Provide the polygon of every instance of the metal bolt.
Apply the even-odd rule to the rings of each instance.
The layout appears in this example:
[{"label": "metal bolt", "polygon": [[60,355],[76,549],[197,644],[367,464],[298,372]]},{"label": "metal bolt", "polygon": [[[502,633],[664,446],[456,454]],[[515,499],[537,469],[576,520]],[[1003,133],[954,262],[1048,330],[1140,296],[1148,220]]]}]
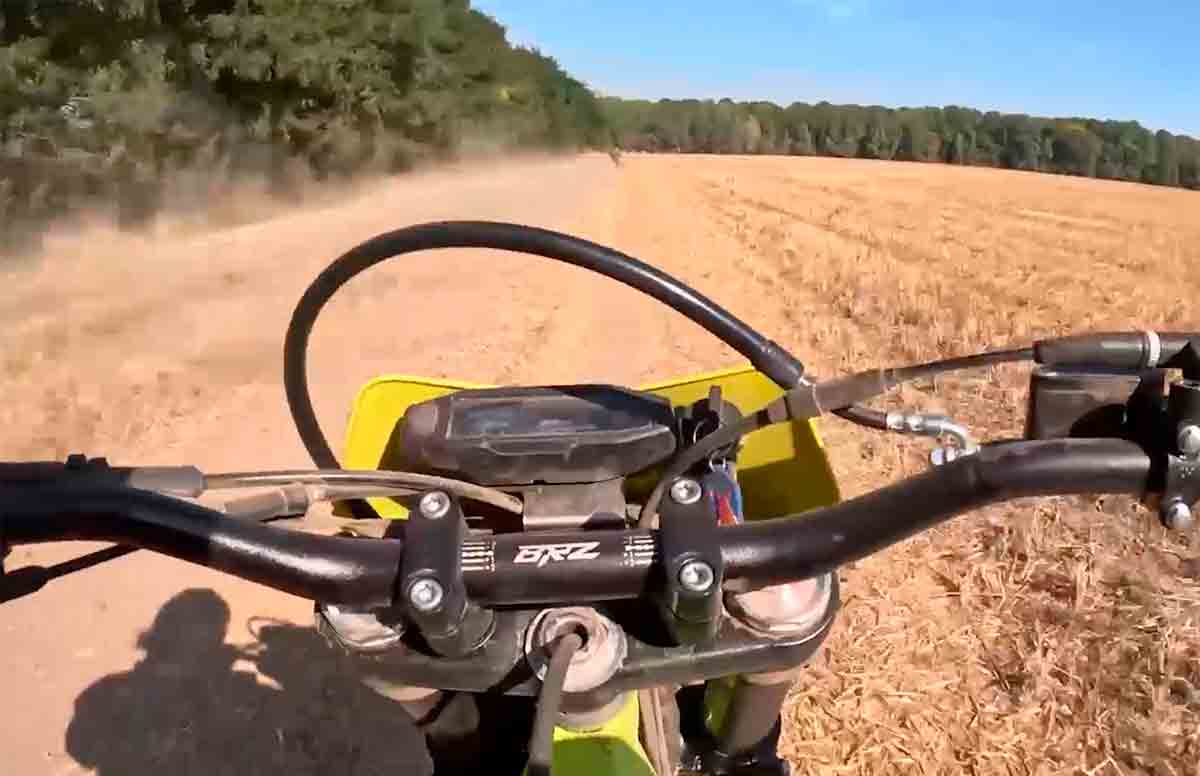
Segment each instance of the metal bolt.
[{"label": "metal bolt", "polygon": [[1162,518],[1165,525],[1172,530],[1186,530],[1190,529],[1193,523],[1193,517],[1191,509],[1187,504],[1180,500],[1175,500],[1164,506],[1162,512]]},{"label": "metal bolt", "polygon": [[418,611],[426,613],[433,612],[439,608],[444,598],[444,590],[442,586],[435,578],[426,577],[417,580],[410,587],[408,593],[409,602]]},{"label": "metal bolt", "polygon": [[1180,427],[1177,436],[1177,446],[1179,450],[1185,457],[1192,458],[1200,457],[1200,426],[1189,424]]},{"label": "metal bolt", "polygon": [[937,467],[942,466],[957,459],[961,455],[958,448],[938,446],[933,449],[930,453],[930,459],[932,466]]},{"label": "metal bolt", "polygon": [[446,493],[439,491],[432,491],[422,496],[419,503],[421,514],[430,519],[439,519],[448,513],[451,505],[450,498]]},{"label": "metal bolt", "polygon": [[708,563],[698,560],[693,560],[685,563],[680,569],[678,576],[679,583],[686,591],[700,593],[708,591],[712,586],[715,580],[715,574],[713,569]]},{"label": "metal bolt", "polygon": [[702,489],[700,485],[696,480],[688,478],[680,478],[673,483],[670,489],[670,493],[672,500],[682,505],[689,505],[694,504],[700,500],[702,493]]}]

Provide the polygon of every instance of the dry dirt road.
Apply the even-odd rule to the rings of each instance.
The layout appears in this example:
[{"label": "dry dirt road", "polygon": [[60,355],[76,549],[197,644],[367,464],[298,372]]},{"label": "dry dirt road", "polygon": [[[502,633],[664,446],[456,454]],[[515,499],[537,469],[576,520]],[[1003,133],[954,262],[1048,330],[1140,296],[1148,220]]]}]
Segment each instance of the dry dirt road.
[{"label": "dry dirt road", "polygon": [[[280,380],[282,335],[296,299],[326,262],[369,236],[407,224],[447,218],[507,220],[563,229],[649,257],[673,271],[684,271],[706,238],[701,223],[691,235],[677,231],[692,215],[651,188],[628,189],[606,156],[423,175],[373,186],[344,203],[299,212],[233,230],[182,239],[141,240],[101,233],[56,241],[41,272],[9,279],[3,307],[5,383],[0,459],[49,458],[79,450],[122,463],[192,463],[210,471],[303,466],[309,463],[288,418]],[[170,559],[140,552],[49,583],[43,590],[0,607],[0,663],[9,707],[0,737],[0,774],[141,773],[153,766],[171,773],[399,773],[412,767],[412,736],[398,716],[333,672],[316,641],[299,628],[312,620],[309,603]],[[371,271],[331,305],[314,334],[312,373],[319,414],[332,435],[340,434],[355,388],[373,374],[396,371],[495,382],[604,379],[628,383],[730,360],[695,327],[610,281],[541,260],[495,254],[439,252]],[[734,268],[716,261],[701,285],[733,296],[740,313],[767,324]],[[103,545],[64,545],[16,550],[9,568],[65,563]]]},{"label": "dry dirt road", "polygon": [[[823,159],[627,157],[619,169],[604,156],[432,173],[374,185],[350,197],[239,228],[197,235],[138,239],[101,232],[56,240],[42,269],[5,278],[0,315],[0,460],[103,453],[116,463],[191,463],[209,471],[304,466],[308,462],[288,419],[280,380],[282,334],[296,299],[324,263],[368,236],[403,225],[446,217],[512,220],[570,231],[637,255],[681,277],[811,361],[820,374],[873,362],[897,363],[1028,338],[1033,330],[1196,325],[1183,300],[1196,297],[1199,232],[1195,194],[1013,173]],[[1195,774],[1200,726],[1200,596],[1193,545],[1166,535],[1128,505],[1060,500],[992,510],[976,521],[951,525],[845,570],[848,594],[842,624],[789,707],[787,751],[809,772]],[[0,774],[139,773],[397,773],[416,768],[413,731],[379,701],[339,674],[309,632],[310,604],[170,559],[138,552],[47,583],[44,590],[0,604],[0,666],[7,709],[0,730]],[[370,271],[335,300],[317,326],[311,369],[318,414],[336,440],[355,388],[374,373],[397,371],[497,383],[600,379],[627,384],[736,362],[735,356],[688,322],[610,281],[536,259],[441,251]],[[1019,430],[1023,375],[1004,370],[903,394],[908,404],[952,411],[986,433]],[[919,469],[925,447],[830,425],[825,431],[844,490],[851,494]],[[62,569],[99,545],[59,545],[15,550],[8,566]]]}]

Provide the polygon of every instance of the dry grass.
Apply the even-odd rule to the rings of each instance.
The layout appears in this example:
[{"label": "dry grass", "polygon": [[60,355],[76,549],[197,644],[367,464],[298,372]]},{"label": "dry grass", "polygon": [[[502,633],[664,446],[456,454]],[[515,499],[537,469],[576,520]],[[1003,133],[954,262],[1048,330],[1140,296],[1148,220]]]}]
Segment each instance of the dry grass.
[{"label": "dry grass", "polygon": [[[1196,328],[1191,302],[1200,290],[1200,194],[1011,172],[827,159],[656,157],[629,155],[610,191],[598,171],[581,183],[575,171],[500,175],[466,188],[436,177],[341,211],[300,213],[270,224],[177,243],[105,232],[52,244],[57,264],[47,278],[6,278],[0,373],[9,400],[0,410],[0,445],[11,458],[106,453],[119,462],[188,462],[217,469],[282,464],[301,454],[288,427],[277,379],[278,341],[296,296],[327,258],[385,227],[451,215],[532,221],[578,189],[601,188],[600,204],[570,228],[679,273],[806,358],[817,375],[880,363],[891,365],[1031,339],[1035,334],[1101,328]],[[1200,775],[1200,546],[1161,530],[1153,516],[1126,500],[1046,499],[999,507],[954,522],[844,570],[844,616],[788,705],[784,750],[804,773]],[[438,321],[437,327],[380,330],[334,316],[332,333],[362,338],[356,358],[372,373],[403,367],[478,379],[579,379],[586,375],[630,383],[728,362],[728,354],[676,319],[641,318],[635,303],[615,305],[574,275],[503,273],[505,284],[469,283],[463,295],[433,298],[442,277],[439,264],[416,268],[398,290],[379,283],[346,295],[347,315],[361,302],[402,304],[406,320]],[[907,405],[948,411],[987,438],[1020,434],[1026,373],[1008,368],[912,388],[901,397]],[[927,445],[829,423],[822,429],[845,493],[851,495],[924,469]],[[97,591],[65,587],[43,599],[65,619]],[[68,722],[43,703],[36,727],[48,752]],[[516,293],[521,316],[491,308]],[[605,346],[579,347],[598,330],[608,332]],[[112,612],[107,628],[134,627]],[[76,691],[62,685],[62,709]]]},{"label": "dry grass", "polygon": [[[1053,499],[1006,505],[957,521],[845,570],[843,621],[788,705],[785,751],[803,773],[1152,774],[1200,774],[1200,566],[1196,544],[1162,530],[1150,513],[1126,499]],[[744,245],[746,267],[787,300],[795,327],[788,345],[815,358],[812,367],[827,374],[880,362],[895,364],[1029,340],[1036,334],[1110,328],[1196,329],[1193,301],[1200,290],[1200,197],[1186,192],[1008,172],[829,160],[711,159],[688,168],[704,206]],[[1020,435],[1026,372],[1008,368],[909,390],[906,403],[949,411],[988,438]],[[844,489],[851,495],[921,469],[924,447],[828,424],[825,432]]]}]

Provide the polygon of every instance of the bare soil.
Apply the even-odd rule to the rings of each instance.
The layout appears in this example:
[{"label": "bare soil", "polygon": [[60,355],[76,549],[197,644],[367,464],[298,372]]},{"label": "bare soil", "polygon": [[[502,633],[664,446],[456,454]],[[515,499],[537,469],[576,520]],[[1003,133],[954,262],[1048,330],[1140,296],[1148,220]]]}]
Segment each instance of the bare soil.
[{"label": "bare soil", "polygon": [[[378,183],[331,201],[224,231],[174,230],[137,238],[97,228],[54,240],[41,267],[4,277],[0,459],[59,458],[72,451],[106,456],[115,463],[192,463],[208,471],[303,466],[309,463],[288,418],[280,377],[283,330],[304,287],[328,260],[374,234],[415,222],[452,217],[509,220],[563,229],[637,255],[688,281],[802,356],[818,374],[960,353],[1052,332],[1101,328],[1196,328],[1190,302],[1200,286],[1200,201],[1190,192],[998,171],[825,159],[629,156],[618,169],[604,155],[430,173]],[[784,749],[802,772],[1200,774],[1200,550],[1127,500],[1053,499],[998,507],[945,526],[844,570],[845,615],[789,702]],[[421,769],[415,732],[383,703],[345,676],[309,631],[311,603],[140,551],[48,582],[39,592],[0,604],[6,725],[0,726],[0,773],[388,773]],[[319,417],[337,440],[355,389],[372,374],[402,372],[503,383],[598,379],[629,384],[734,363],[734,354],[679,317],[613,282],[533,258],[438,251],[370,271],[332,304],[315,331],[311,372]],[[987,438],[1020,434],[1025,372],[1007,368],[907,390],[905,406],[948,411]],[[822,429],[848,496],[921,470],[926,445],[873,435],[830,421]],[[57,569],[104,545],[67,544],[15,550],[8,567]]]}]

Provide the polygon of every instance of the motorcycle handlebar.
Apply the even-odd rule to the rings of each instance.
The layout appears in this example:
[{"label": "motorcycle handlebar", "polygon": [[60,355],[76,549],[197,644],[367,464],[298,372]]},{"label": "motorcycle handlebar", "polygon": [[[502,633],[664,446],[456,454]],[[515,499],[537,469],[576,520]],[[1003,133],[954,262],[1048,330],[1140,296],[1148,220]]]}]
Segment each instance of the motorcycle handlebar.
[{"label": "motorcycle handlebar", "polygon": [[234,519],[194,503],[124,486],[45,485],[0,487],[0,536],[11,545],[74,540],[112,541],[144,548],[208,567],[302,597],[334,603],[382,606],[391,604],[403,543],[393,540],[366,541],[343,537],[323,536]]},{"label": "motorcycle handlebar", "polygon": [[[797,515],[720,528],[727,588],[745,589],[812,577],[873,553],[954,516],[999,501],[1038,496],[1099,493],[1138,494],[1148,491],[1154,474],[1150,456],[1134,443],[1112,439],[1068,439],[997,443],[931,471],[838,504]],[[66,540],[108,540],[135,545],[203,565],[308,599],[359,606],[384,606],[395,603],[404,544],[402,539],[367,539],[321,536],[233,519],[190,502],[128,487],[0,486],[0,537],[13,545]],[[661,562],[656,531],[647,530],[518,533],[468,538],[461,553],[464,582],[470,598],[484,605],[559,604],[637,597],[650,589]]]},{"label": "motorcycle handlebar", "polygon": [[995,503],[1029,497],[1081,494],[1142,494],[1150,488],[1153,476],[1152,458],[1136,443],[1113,439],[1061,439],[999,443],[982,446],[979,451],[917,476],[811,513],[790,518],[743,524],[722,546],[727,574],[759,586],[814,576],[867,556],[955,516]]}]

